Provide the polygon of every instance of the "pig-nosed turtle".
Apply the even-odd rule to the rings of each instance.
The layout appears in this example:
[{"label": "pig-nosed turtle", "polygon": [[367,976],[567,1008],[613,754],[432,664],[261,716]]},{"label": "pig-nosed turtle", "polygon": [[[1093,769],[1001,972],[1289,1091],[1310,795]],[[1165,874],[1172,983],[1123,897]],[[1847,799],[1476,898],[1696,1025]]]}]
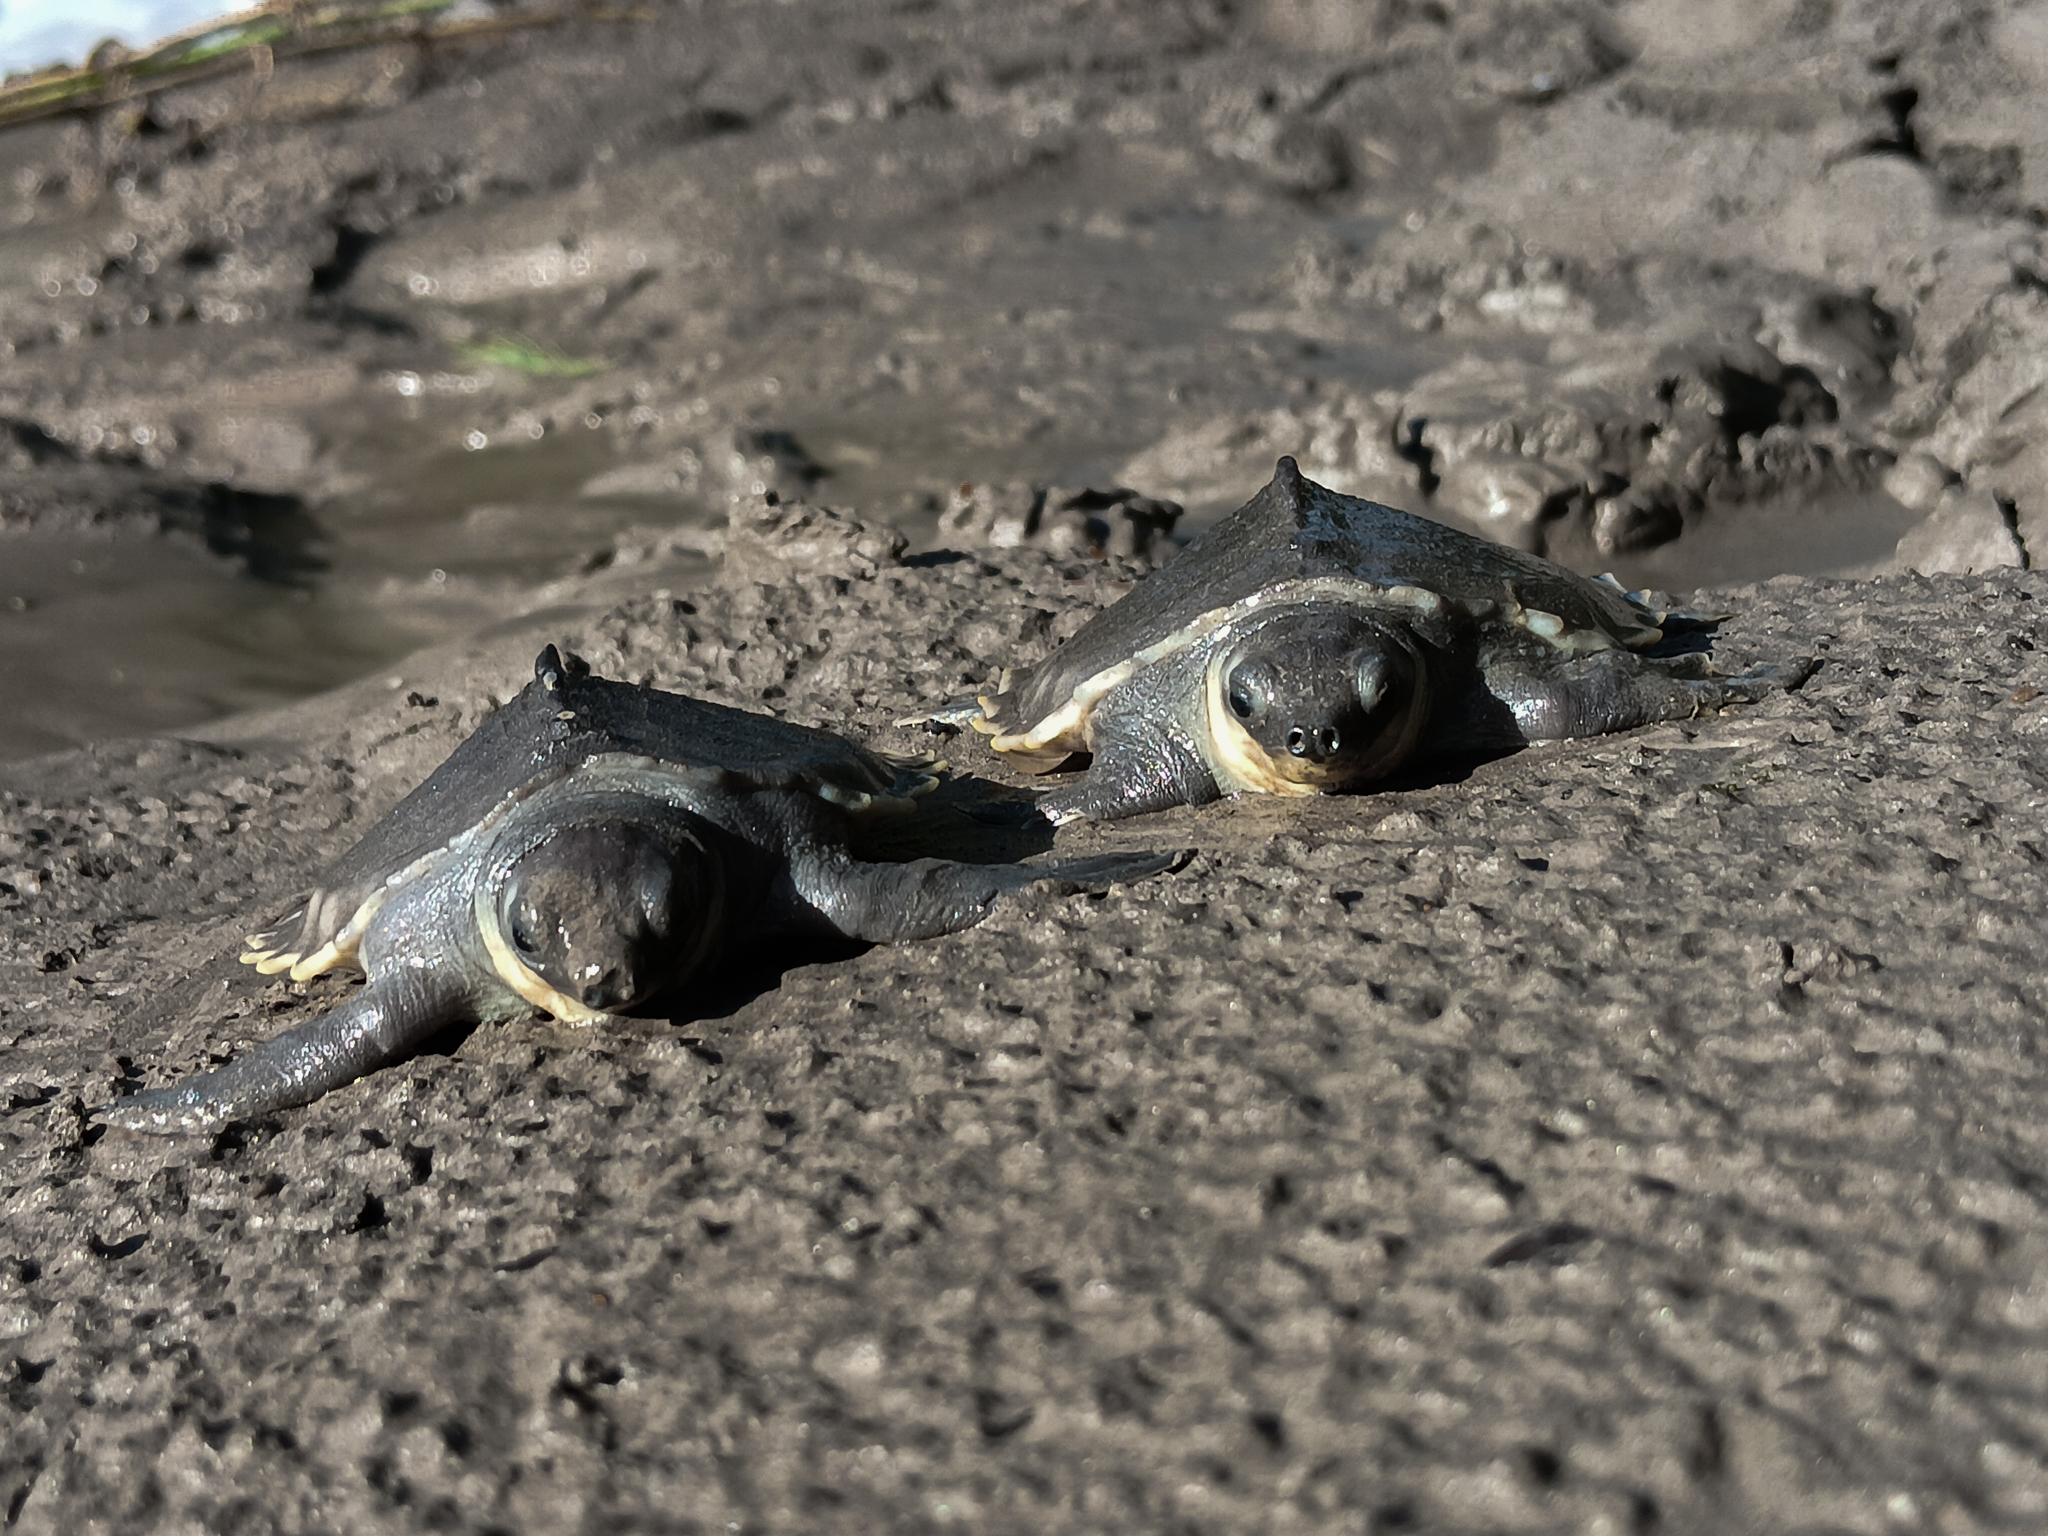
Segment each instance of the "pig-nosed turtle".
[{"label": "pig-nosed turtle", "polygon": [[914,765],[890,762],[829,733],[598,676],[550,646],[537,659],[535,681],[487,720],[276,923],[250,936],[244,962],[303,980],[345,963],[363,969],[369,981],[339,1006],[214,1070],[103,1106],[103,1119],[145,1132],[195,1130],[309,1101],[389,1062],[452,1022],[506,1020],[534,1007],[568,1022],[588,1023],[669,991],[705,966],[735,936],[791,929],[877,942],[934,937],[978,923],[997,897],[1043,879],[1097,887],[1164,869],[1171,856],[1115,853],[1033,866],[857,861],[845,846],[857,819],[912,809],[912,799],[937,781]]},{"label": "pig-nosed turtle", "polygon": [[1682,717],[1803,681],[1810,663],[1758,668],[1734,677],[1709,676],[1704,654],[1655,658],[1638,654],[1662,640],[1666,621],[1607,580],[1593,581],[1544,560],[1369,501],[1333,492],[1303,478],[1292,458],[1280,458],[1274,479],[1251,501],[1093,619],[1038,665],[1008,671],[971,721],[994,749],[1034,773],[1052,770],[1075,753],[1093,756],[1086,775],[1038,802],[1049,820],[1110,819],[1251,790],[1292,796],[1361,787],[1427,757],[1611,732]]}]

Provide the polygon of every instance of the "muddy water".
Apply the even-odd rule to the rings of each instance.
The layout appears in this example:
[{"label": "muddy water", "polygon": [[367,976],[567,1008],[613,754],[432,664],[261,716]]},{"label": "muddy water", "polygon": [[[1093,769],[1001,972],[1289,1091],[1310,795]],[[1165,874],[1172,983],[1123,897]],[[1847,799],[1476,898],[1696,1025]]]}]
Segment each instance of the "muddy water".
[{"label": "muddy water", "polygon": [[[321,400],[319,476],[332,490],[305,498],[290,548],[253,562],[142,532],[18,536],[0,568],[0,652],[15,660],[0,688],[0,757],[20,757],[104,736],[164,731],[311,693],[377,670],[420,647],[561,604],[560,584],[613,562],[621,545],[652,534],[664,549],[577,596],[589,604],[623,589],[687,588],[709,568],[688,546],[721,526],[728,497],[749,487],[714,478],[690,494],[605,494],[607,472],[674,461],[677,439],[636,435],[628,411],[562,409],[546,384],[504,369],[470,368],[427,388],[449,349],[428,344],[384,349],[348,392]],[[718,434],[740,423],[790,434],[822,473],[809,495],[897,520],[918,544],[931,543],[948,489],[965,478],[1104,485],[1211,381],[1294,368],[1300,338],[1248,336],[1229,323],[1270,269],[1276,234],[1292,237],[1318,222],[1303,212],[1284,216],[1285,227],[1181,207],[1090,228],[1089,198],[1128,203],[1130,186],[1026,186],[978,205],[937,250],[903,249],[904,270],[875,277],[875,258],[824,254],[827,268],[859,263],[894,299],[832,317],[823,334],[776,316],[697,359]],[[1316,355],[1318,371],[1367,388],[1407,384],[1430,360],[1391,332],[1384,346]],[[859,359],[888,355],[903,374],[886,390],[846,386]],[[634,372],[622,366],[589,384],[589,393],[633,400]],[[958,392],[920,381],[965,368],[976,383]],[[1104,364],[1069,372],[1061,359],[1078,355]],[[1193,527],[1227,508],[1191,507]]]},{"label": "muddy water", "polygon": [[1731,507],[1709,506],[1681,540],[1657,548],[1613,557],[1602,556],[1587,537],[1562,541],[1548,550],[1549,557],[1589,573],[1610,571],[1630,587],[1682,592],[1701,587],[1741,585],[1783,574],[1850,576],[1870,573],[1890,560],[1900,539],[1921,517],[1879,490],[1861,492],[1846,491]]},{"label": "muddy water", "polygon": [[[378,481],[358,493],[314,506],[298,519],[290,543],[220,553],[196,536],[121,523],[102,529],[0,533],[0,652],[9,663],[0,685],[0,758],[23,757],[99,738],[166,731],[295,699],[365,675],[423,646],[497,625],[551,601],[550,585],[603,557],[626,528],[677,521],[678,507],[630,497],[577,498],[577,490],[608,457],[593,444],[573,438],[472,453],[423,444],[390,456]],[[649,585],[686,586],[701,578],[708,563],[683,549],[644,569]]]}]

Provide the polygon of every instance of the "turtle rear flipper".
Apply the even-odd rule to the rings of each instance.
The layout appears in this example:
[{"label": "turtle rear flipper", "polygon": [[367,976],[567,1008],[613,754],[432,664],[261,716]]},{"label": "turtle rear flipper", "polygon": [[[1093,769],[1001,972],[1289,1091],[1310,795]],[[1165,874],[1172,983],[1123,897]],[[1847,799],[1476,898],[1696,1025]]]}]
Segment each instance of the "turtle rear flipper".
[{"label": "turtle rear flipper", "polygon": [[1042,881],[1093,890],[1155,874],[1171,867],[1180,854],[1156,852],[1108,854],[1029,865],[1002,864],[980,865],[925,858],[903,864],[865,863],[828,852],[793,855],[789,871],[798,896],[830,929],[846,937],[874,943],[933,938],[979,924],[999,898]]}]

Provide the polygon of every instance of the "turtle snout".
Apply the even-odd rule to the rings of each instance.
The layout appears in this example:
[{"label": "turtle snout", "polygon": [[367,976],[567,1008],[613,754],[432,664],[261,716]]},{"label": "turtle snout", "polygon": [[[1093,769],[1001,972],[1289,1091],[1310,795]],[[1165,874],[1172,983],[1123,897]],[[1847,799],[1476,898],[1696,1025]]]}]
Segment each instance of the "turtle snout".
[{"label": "turtle snout", "polygon": [[601,1011],[613,1009],[630,1001],[634,990],[631,978],[623,975],[618,968],[611,968],[595,979],[586,979],[580,990],[580,1000],[585,1007]]},{"label": "turtle snout", "polygon": [[1342,734],[1336,727],[1325,725],[1312,731],[1298,726],[1290,729],[1285,738],[1286,749],[1291,755],[1317,762],[1325,761],[1335,756],[1342,747]]}]

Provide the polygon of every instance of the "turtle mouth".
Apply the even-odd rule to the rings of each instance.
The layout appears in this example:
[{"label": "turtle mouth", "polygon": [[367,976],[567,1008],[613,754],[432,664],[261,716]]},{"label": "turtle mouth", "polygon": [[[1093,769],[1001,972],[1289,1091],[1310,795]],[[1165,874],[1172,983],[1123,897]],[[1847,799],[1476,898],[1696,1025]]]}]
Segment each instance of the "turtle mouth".
[{"label": "turtle mouth", "polygon": [[[611,968],[595,979],[582,979],[577,992],[578,999],[585,1007],[599,1011],[609,1011],[631,1001],[635,990],[629,981],[622,986],[617,968]],[[587,967],[585,971],[594,971],[596,967]]]},{"label": "turtle mouth", "polygon": [[669,798],[679,792],[672,776],[622,757],[595,759],[525,800],[487,854],[472,902],[478,937],[499,980],[516,996],[567,1023],[586,1023],[645,1005],[700,968],[722,936],[726,912],[723,868],[698,834],[694,814]]},{"label": "turtle mouth", "polygon": [[584,1003],[579,998],[556,989],[544,976],[527,964],[504,935],[486,889],[480,888],[474,906],[477,930],[496,974],[508,988],[531,1005],[565,1023],[586,1024],[602,1019],[611,1009]]},{"label": "turtle mouth", "polygon": [[1346,733],[1333,726],[1291,728],[1283,740],[1284,752],[1259,742],[1225,703],[1213,669],[1209,689],[1207,757],[1225,790],[1299,796],[1341,787],[1353,777],[1355,750],[1347,751]]},{"label": "turtle mouth", "polygon": [[[1282,795],[1305,795],[1349,789],[1383,776],[1398,766],[1414,748],[1427,720],[1426,676],[1422,662],[1404,638],[1397,633],[1374,637],[1378,642],[1332,656],[1320,696],[1277,701],[1270,695],[1300,691],[1305,660],[1295,637],[1283,637],[1296,651],[1285,651],[1279,641],[1265,641],[1268,650],[1285,656],[1281,688],[1268,688],[1266,697],[1253,697],[1259,677],[1246,678],[1240,652],[1222,651],[1210,665],[1205,685],[1207,738],[1204,751],[1226,792],[1247,790]],[[1350,698],[1341,697],[1344,682],[1350,683]]]},{"label": "turtle mouth", "polygon": [[1287,754],[1283,755],[1264,749],[1258,749],[1269,778],[1273,783],[1268,792],[1290,792],[1276,787],[1281,782],[1297,793],[1347,787],[1357,777],[1355,760],[1360,754],[1334,749],[1326,752],[1316,749],[1312,738],[1301,751],[1295,751],[1290,744]]}]

